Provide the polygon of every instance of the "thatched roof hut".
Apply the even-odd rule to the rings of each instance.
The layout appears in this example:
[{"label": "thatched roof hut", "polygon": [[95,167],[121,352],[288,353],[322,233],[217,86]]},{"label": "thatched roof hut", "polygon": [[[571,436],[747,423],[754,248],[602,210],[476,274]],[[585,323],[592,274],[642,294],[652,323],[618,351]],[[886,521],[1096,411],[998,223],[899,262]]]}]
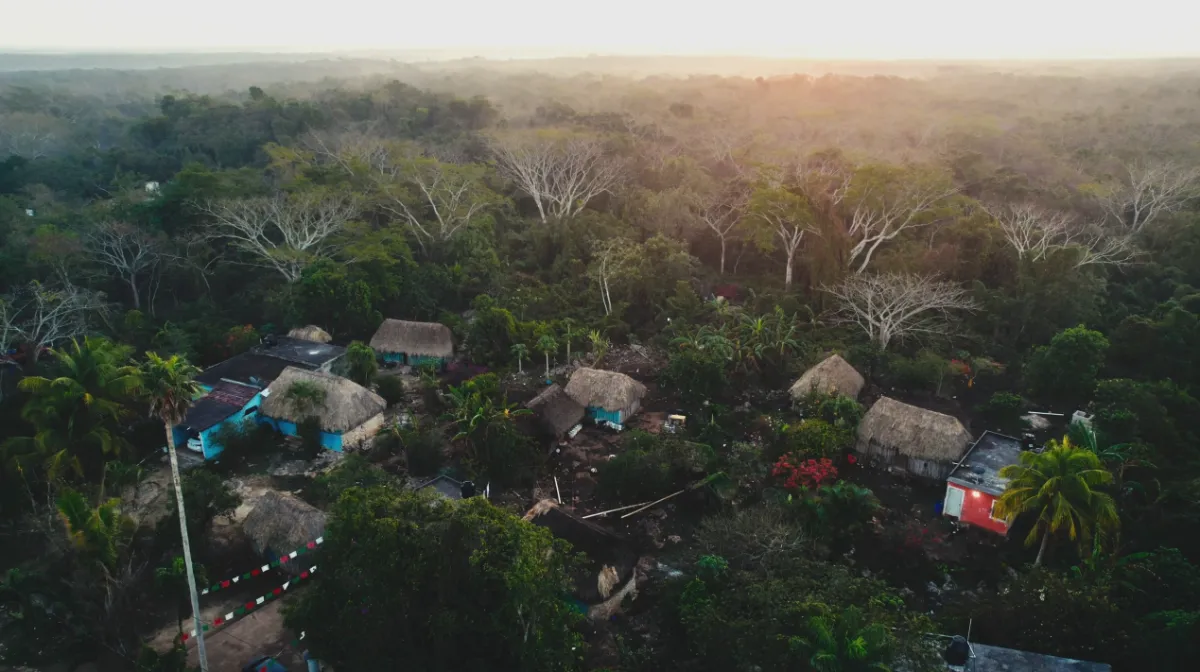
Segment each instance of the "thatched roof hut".
[{"label": "thatched roof hut", "polygon": [[291,495],[270,490],[263,495],[242,522],[242,528],[256,553],[273,558],[300,548],[324,534],[326,519],[324,512]]},{"label": "thatched roof hut", "polygon": [[548,387],[524,405],[533,411],[547,431],[557,437],[565,434],[583,419],[585,412],[584,407],[575,401],[557,383]]},{"label": "thatched roof hut", "polygon": [[578,404],[585,407],[601,408],[607,411],[620,411],[636,407],[646,392],[646,387],[641,383],[624,374],[610,371],[581,367],[573,373],[565,389],[565,393]]},{"label": "thatched roof hut", "polygon": [[295,403],[288,397],[288,391],[292,385],[302,382],[312,384],[326,391],[324,402],[312,410],[311,414],[319,418],[323,431],[335,433],[345,433],[358,427],[385,411],[386,403],[382,397],[350,380],[330,374],[306,370],[295,367],[287,367],[269,387],[269,393],[261,407],[261,414],[269,418],[299,423],[308,415],[299,413]]},{"label": "thatched roof hut", "polygon": [[289,331],[287,337],[319,343],[328,343],[332,340],[332,336],[316,325],[305,325],[307,326],[294,328]]},{"label": "thatched roof hut", "polygon": [[806,371],[790,388],[790,394],[795,399],[800,399],[814,391],[821,394],[837,394],[856,399],[865,384],[865,380],[859,372],[838,354],[832,354],[824,360]]},{"label": "thatched roof hut", "polygon": [[864,454],[877,456],[895,466],[921,476],[941,480],[948,476],[955,462],[962,457],[972,438],[964,426],[952,416],[903,403],[887,397],[881,397],[864,416],[858,428],[856,451]]},{"label": "thatched roof hut", "polygon": [[453,355],[453,337],[449,327],[436,323],[406,321],[394,319],[385,319],[371,339],[369,344],[377,353],[387,353],[426,357],[448,358]]}]

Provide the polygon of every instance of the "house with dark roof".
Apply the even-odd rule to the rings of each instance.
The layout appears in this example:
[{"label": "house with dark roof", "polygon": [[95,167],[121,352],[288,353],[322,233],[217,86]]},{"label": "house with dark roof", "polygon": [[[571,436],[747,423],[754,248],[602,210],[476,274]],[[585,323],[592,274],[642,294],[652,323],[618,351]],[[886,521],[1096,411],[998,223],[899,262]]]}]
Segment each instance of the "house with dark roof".
[{"label": "house with dark roof", "polygon": [[569,396],[562,387],[557,384],[552,384],[546,388],[534,398],[525,404],[526,408],[533,411],[542,429],[551,436],[555,438],[561,438],[582,421],[585,415],[585,408]]},{"label": "house with dark roof", "polygon": [[974,443],[956,464],[947,478],[946,494],[943,504],[943,515],[1001,534],[1008,534],[1009,521],[995,516],[994,506],[1007,487],[1007,480],[999,474],[1004,467],[1018,463],[1022,449],[1020,440],[986,430]]},{"label": "house with dark roof", "polygon": [[204,370],[195,379],[204,394],[194,401],[184,421],[173,429],[176,445],[202,453],[206,459],[213,459],[224,450],[215,437],[222,426],[255,417],[263,401],[263,391],[290,366],[309,371],[329,372],[346,350],[341,347],[300,338],[267,336],[259,345]]},{"label": "house with dark roof", "polygon": [[173,428],[175,444],[203,454],[205,460],[216,458],[224,449],[217,437],[220,428],[228,423],[238,423],[256,415],[262,400],[262,388],[229,381],[219,381],[192,405],[183,422]]},{"label": "house with dark roof", "polygon": [[298,338],[268,336],[259,344],[249,350],[210,367],[195,378],[203,388],[211,389],[220,382],[227,381],[265,388],[290,365],[310,371],[331,372],[334,365],[345,353],[344,347]]}]

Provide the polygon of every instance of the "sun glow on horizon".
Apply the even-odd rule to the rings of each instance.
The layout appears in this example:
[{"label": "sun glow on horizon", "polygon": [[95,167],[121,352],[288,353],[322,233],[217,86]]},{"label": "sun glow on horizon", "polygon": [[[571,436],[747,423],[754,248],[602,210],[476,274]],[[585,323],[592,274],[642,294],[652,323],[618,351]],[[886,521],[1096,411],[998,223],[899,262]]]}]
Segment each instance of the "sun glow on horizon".
[{"label": "sun glow on horizon", "polygon": [[909,59],[1098,58],[1200,56],[1195,36],[1200,29],[1200,3],[1181,3],[1174,0],[1144,0],[1135,6],[1112,0],[1014,0],[991,4],[943,0],[845,0],[841,3],[748,1],[706,4],[671,0],[621,0],[583,5],[551,0],[463,0],[457,3],[388,3],[377,0],[341,0],[335,4],[305,0],[209,0],[199,4],[164,3],[147,0],[42,0],[35,2],[6,1],[0,31],[0,49],[182,51],[215,50],[356,51],[373,49],[531,52],[542,55],[598,53],[660,55],[726,55],[842,59]]}]

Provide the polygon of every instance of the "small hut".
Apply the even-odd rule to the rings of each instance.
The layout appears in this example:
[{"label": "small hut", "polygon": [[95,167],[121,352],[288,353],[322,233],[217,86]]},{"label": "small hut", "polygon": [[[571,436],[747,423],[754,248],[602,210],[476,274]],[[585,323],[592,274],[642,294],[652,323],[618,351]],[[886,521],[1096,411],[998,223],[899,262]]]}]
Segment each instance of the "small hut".
[{"label": "small hut", "polygon": [[[285,435],[296,436],[299,423],[309,416],[318,417],[322,431],[322,445],[330,450],[340,451],[358,446],[375,435],[383,425],[383,412],[387,405],[382,397],[354,382],[342,377],[288,366],[263,394],[265,398],[260,411],[260,421],[271,426]],[[324,391],[324,399],[309,409],[302,409],[288,394],[289,389],[298,383],[311,385]]]},{"label": "small hut", "polygon": [[383,361],[414,366],[431,363],[442,369],[453,355],[454,350],[452,333],[448,327],[439,323],[417,322],[389,319],[385,319],[371,339],[369,345],[373,348]]},{"label": "small hut", "polygon": [[524,405],[532,410],[543,428],[551,435],[555,437],[561,437],[566,434],[582,420],[585,414],[585,408],[573,400],[559,384],[552,384]]},{"label": "small hut", "polygon": [[597,422],[608,422],[622,426],[638,409],[646,390],[644,385],[624,374],[610,371],[581,367],[573,373],[565,389],[565,393],[578,404],[586,409],[586,416]]},{"label": "small hut", "polygon": [[916,475],[937,480],[944,480],[964,453],[972,438],[962,424],[952,416],[903,403],[887,397],[881,397],[864,416],[859,426],[855,450],[861,454],[878,457],[891,465]]},{"label": "small hut", "polygon": [[260,555],[274,560],[293,551],[305,548],[307,543],[323,536],[327,517],[324,512],[291,495],[269,490],[258,501],[242,522],[243,532],[249,540],[254,551]]},{"label": "small hut", "polygon": [[798,400],[815,391],[820,394],[836,394],[856,399],[865,384],[864,377],[838,354],[832,354],[824,360],[806,371],[790,388],[790,393],[793,399]]},{"label": "small hut", "polygon": [[305,325],[307,326],[294,328],[289,331],[287,337],[291,338],[319,343],[328,343],[332,340],[332,336],[316,325]]}]

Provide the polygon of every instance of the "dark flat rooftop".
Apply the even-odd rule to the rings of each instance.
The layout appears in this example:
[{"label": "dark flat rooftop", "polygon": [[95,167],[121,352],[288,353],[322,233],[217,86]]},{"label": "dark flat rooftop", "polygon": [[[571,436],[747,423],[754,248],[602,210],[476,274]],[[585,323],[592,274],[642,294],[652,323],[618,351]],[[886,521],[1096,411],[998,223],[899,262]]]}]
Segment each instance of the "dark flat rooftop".
[{"label": "dark flat rooftop", "polygon": [[1111,672],[1111,666],[1107,664],[1069,659],[999,647],[970,643],[975,656],[971,664],[966,667],[968,672]]},{"label": "dark flat rooftop", "polygon": [[259,344],[251,349],[251,353],[270,356],[296,364],[304,365],[308,368],[314,369],[318,368],[327,362],[340,356],[346,351],[344,347],[288,337],[276,337],[274,345]]},{"label": "dark flat rooftop", "polygon": [[316,370],[326,363],[342,355],[346,351],[342,347],[286,337],[277,337],[275,346],[260,344],[245,352],[210,367],[196,377],[197,382],[213,388],[223,379],[236,381],[244,384],[265,387],[275,380],[288,365],[295,366],[309,370]]},{"label": "dark flat rooftop", "polygon": [[1021,450],[1021,441],[1017,439],[989,431],[985,431],[970,448],[960,464],[950,474],[948,481],[994,495],[999,495],[1003,493],[1008,482],[998,474],[1003,467],[1018,463]]},{"label": "dark flat rooftop", "polygon": [[439,475],[419,485],[416,489],[432,488],[437,493],[449,499],[456,500],[462,499],[462,483],[445,475]]}]

